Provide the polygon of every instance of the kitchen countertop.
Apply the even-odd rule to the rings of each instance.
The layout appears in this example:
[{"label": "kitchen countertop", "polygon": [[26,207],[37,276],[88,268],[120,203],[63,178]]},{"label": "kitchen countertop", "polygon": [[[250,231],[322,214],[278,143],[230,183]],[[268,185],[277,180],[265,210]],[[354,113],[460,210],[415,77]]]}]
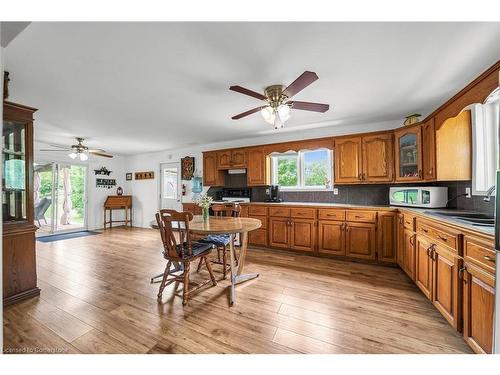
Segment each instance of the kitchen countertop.
[{"label": "kitchen countertop", "polygon": [[330,203],[298,202],[256,202],[242,203],[242,205],[255,205],[278,206],[282,205],[287,206],[306,206],[332,208],[359,209],[398,211],[409,212],[431,220],[440,222],[458,227],[468,231],[474,232],[492,237],[494,237],[494,227],[477,226],[446,216],[439,216],[434,213],[441,212],[450,212],[458,214],[462,212],[471,212],[462,210],[437,208],[435,209],[397,206],[383,205],[360,205],[352,204]]}]

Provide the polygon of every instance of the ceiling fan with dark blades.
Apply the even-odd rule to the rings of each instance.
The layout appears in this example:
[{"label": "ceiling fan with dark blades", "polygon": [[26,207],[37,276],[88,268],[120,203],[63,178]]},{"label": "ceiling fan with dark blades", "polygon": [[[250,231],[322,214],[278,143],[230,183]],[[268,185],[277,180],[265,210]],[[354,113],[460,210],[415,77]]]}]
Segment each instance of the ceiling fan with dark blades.
[{"label": "ceiling fan with dark blades", "polygon": [[84,138],[76,137],[77,144],[66,147],[54,144],[50,144],[51,147],[54,147],[58,149],[40,149],[40,151],[49,152],[69,152],[68,156],[73,159],[79,158],[82,161],[86,161],[88,158],[88,154],[110,158],[114,156],[101,149],[89,149],[87,146],[83,145]]},{"label": "ceiling fan with dark blades", "polygon": [[231,118],[234,120],[240,119],[249,115],[260,111],[265,121],[275,126],[275,129],[282,128],[284,124],[290,117],[290,110],[294,109],[318,112],[324,113],[329,110],[329,105],[325,104],[290,100],[292,97],[317,80],[318,80],[317,73],[306,71],[287,87],[280,85],[274,85],[268,86],[264,91],[264,95],[240,86],[230,86],[230,90],[237,92],[265,101],[265,104],[234,116]]}]

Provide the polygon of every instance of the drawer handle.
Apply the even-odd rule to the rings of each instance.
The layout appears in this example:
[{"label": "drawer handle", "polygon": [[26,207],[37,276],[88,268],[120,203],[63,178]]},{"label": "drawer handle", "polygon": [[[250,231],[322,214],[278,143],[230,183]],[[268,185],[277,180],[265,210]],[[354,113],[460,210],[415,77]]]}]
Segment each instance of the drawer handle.
[{"label": "drawer handle", "polygon": [[438,235],[437,237],[442,240],[444,241],[448,241],[446,240],[449,238]]},{"label": "drawer handle", "polygon": [[490,255],[485,255],[483,258],[488,261],[495,263],[495,259],[489,256]]},{"label": "drawer handle", "polygon": [[363,216],[357,215],[355,215],[355,219],[356,218],[358,219],[363,218]]},{"label": "drawer handle", "polygon": [[424,228],[422,228],[423,232],[428,233],[428,230]]}]

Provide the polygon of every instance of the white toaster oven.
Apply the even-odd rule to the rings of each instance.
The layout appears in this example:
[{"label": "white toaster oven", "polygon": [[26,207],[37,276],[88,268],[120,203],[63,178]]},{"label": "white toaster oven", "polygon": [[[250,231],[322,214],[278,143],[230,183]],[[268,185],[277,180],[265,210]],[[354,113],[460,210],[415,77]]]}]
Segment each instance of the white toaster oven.
[{"label": "white toaster oven", "polygon": [[406,206],[430,208],[442,208],[446,207],[448,199],[448,187],[390,187],[389,194],[389,201],[390,205]]}]

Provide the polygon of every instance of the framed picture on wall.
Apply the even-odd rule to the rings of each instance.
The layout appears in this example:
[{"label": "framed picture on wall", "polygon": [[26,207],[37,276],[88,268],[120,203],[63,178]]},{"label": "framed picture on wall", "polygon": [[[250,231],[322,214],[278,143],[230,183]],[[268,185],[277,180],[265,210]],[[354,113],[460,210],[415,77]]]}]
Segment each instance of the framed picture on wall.
[{"label": "framed picture on wall", "polygon": [[132,179],[132,173],[126,173],[126,181],[131,181]]},{"label": "framed picture on wall", "polygon": [[194,172],[194,157],[191,157],[187,156],[181,159],[181,179],[184,180],[191,180],[193,176]]}]

